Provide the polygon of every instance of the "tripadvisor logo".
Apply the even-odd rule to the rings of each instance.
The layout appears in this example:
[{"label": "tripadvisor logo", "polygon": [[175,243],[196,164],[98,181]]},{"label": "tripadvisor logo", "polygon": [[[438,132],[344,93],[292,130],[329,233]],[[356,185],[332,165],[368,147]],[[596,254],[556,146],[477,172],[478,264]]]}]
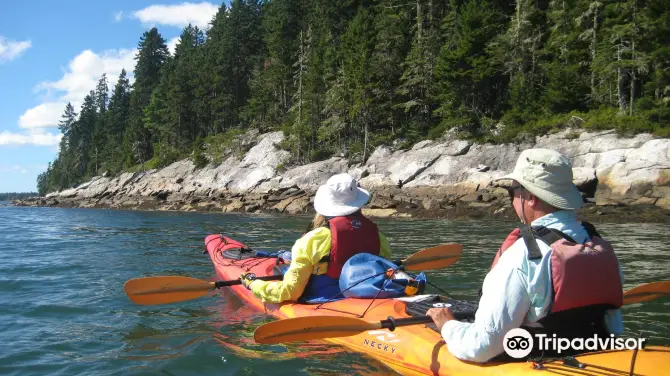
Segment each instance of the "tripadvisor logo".
[{"label": "tripadvisor logo", "polygon": [[504,351],[510,356],[514,358],[523,358],[530,354],[533,348],[533,338],[527,330],[520,328],[515,328],[507,332],[503,340]]},{"label": "tripadvisor logo", "polygon": [[534,339],[529,332],[521,328],[515,328],[507,332],[503,340],[504,351],[510,356],[514,358],[522,358],[528,356],[533,349],[536,342],[540,351],[554,351],[559,354],[564,351],[569,350],[583,351],[618,350],[632,350],[644,348],[645,338],[614,338],[613,333],[608,337],[603,338],[593,335],[594,337],[569,339],[558,337],[555,335],[549,336],[546,334],[536,334]]}]

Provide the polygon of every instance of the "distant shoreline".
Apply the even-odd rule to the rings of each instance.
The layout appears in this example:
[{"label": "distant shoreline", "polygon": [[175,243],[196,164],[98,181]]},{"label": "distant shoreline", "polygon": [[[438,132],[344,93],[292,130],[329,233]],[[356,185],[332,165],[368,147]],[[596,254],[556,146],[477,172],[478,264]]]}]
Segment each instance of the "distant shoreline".
[{"label": "distant shoreline", "polygon": [[5,193],[0,193],[0,202],[3,201],[11,201],[29,198],[39,196],[37,192],[3,192]]}]

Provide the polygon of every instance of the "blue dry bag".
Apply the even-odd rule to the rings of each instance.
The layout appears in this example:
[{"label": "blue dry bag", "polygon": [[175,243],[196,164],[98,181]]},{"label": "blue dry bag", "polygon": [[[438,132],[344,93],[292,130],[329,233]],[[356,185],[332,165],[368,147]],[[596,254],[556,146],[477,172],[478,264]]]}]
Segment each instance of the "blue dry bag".
[{"label": "blue dry bag", "polygon": [[[410,296],[423,293],[427,279],[423,272],[417,275],[413,275],[399,270],[397,265],[387,259],[367,253],[359,253],[350,258],[344,265],[339,280],[339,287],[345,297],[360,298],[390,298]],[[395,271],[391,277],[387,276],[389,269]]]}]

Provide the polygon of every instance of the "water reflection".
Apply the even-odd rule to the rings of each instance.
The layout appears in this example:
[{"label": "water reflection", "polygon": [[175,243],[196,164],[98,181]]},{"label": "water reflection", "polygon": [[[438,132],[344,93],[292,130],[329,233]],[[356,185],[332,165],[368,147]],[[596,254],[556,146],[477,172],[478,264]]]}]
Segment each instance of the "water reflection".
[{"label": "water reflection", "polygon": [[[362,355],[350,352],[342,347],[330,345],[324,342],[314,341],[267,346],[257,344],[253,338],[254,330],[260,325],[275,320],[245,305],[227,289],[221,293],[221,303],[216,305],[216,309],[222,314],[211,324],[218,330],[212,335],[215,341],[228,354],[247,361],[252,360],[245,368],[249,372],[258,372],[262,374],[293,374],[298,370],[307,375],[353,374],[358,375],[396,375],[381,363],[370,359]],[[265,362],[272,362],[272,367],[268,366]],[[253,360],[263,361],[261,363],[253,362]],[[293,370],[288,373],[284,371],[289,369]]]}]

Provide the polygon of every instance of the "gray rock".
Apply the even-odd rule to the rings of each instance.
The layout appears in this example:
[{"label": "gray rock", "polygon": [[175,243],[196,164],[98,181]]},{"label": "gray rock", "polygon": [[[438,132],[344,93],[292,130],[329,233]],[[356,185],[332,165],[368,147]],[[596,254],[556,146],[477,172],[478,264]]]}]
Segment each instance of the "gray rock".
[{"label": "gray rock", "polygon": [[423,202],[423,208],[427,210],[435,210],[440,209],[440,205],[438,200],[434,199],[429,199],[424,201]]},{"label": "gray rock", "polygon": [[577,167],[573,169],[573,182],[577,187],[580,191],[586,193],[586,197],[593,197],[594,194],[597,187],[597,183],[596,170],[592,168],[584,167]]},{"label": "gray rock", "polygon": [[[666,207],[670,198],[670,139],[657,139],[646,133],[630,138],[619,138],[614,131],[592,132],[581,130],[567,130],[531,139],[521,144],[475,144],[455,138],[456,130],[447,134],[441,140],[420,142],[405,150],[396,150],[394,146],[378,146],[365,163],[350,165],[348,160],[341,156],[318,162],[285,169],[291,155],[277,146],[284,138],[282,131],[260,134],[256,131],[250,131],[239,139],[240,150],[248,150],[245,154],[230,153],[220,165],[197,169],[189,159],[176,162],[162,169],[96,177],[76,187],[48,194],[44,199],[75,206],[146,207],[162,202],[169,208],[179,208],[194,200],[202,200],[201,209],[211,210],[221,207],[210,203],[213,199],[225,202],[246,197],[257,197],[253,203],[232,201],[221,210],[259,209],[266,205],[285,212],[308,212],[311,198],[316,189],[335,173],[350,172],[362,186],[374,193],[371,205],[377,208],[391,209],[396,203],[433,208],[444,202],[460,199],[471,202],[495,202],[506,193],[486,189],[493,180],[511,172],[520,152],[533,146],[558,150],[570,158],[573,166],[573,180],[586,197],[598,205],[642,204]],[[40,205],[40,201],[26,201],[21,203]]]},{"label": "gray rock", "polygon": [[335,157],[327,160],[317,162],[297,167],[289,170],[282,174],[282,179],[279,184],[279,188],[286,188],[295,186],[306,191],[315,192],[318,187],[326,182],[333,175],[347,172],[348,168],[347,160],[340,157]]}]

